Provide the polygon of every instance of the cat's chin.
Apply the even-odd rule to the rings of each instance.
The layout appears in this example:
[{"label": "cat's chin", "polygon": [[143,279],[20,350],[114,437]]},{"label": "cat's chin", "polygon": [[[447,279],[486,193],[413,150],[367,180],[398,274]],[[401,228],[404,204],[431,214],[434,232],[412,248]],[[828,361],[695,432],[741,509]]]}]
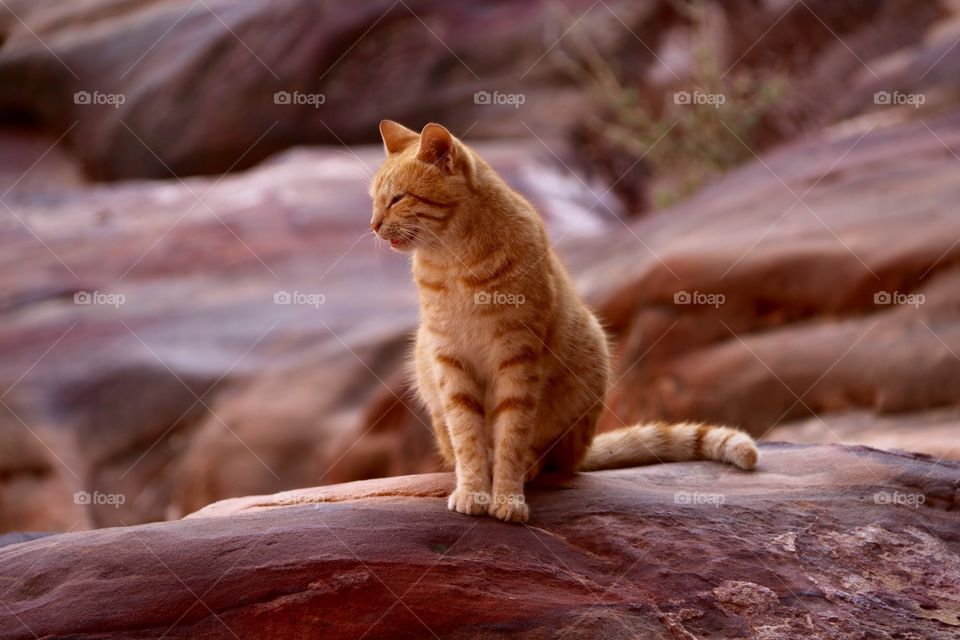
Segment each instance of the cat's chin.
[{"label": "cat's chin", "polygon": [[391,239],[390,242],[391,249],[398,252],[403,253],[410,252],[415,248],[414,244],[411,240],[397,239]]}]

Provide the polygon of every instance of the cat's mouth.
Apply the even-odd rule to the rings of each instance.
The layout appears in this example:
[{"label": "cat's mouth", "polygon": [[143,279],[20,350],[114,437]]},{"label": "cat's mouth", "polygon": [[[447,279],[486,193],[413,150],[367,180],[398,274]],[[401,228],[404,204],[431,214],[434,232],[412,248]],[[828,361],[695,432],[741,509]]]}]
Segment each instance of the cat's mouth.
[{"label": "cat's mouth", "polygon": [[393,238],[389,240],[391,248],[395,250],[402,251],[406,250],[412,247],[413,243],[413,240],[409,238]]}]

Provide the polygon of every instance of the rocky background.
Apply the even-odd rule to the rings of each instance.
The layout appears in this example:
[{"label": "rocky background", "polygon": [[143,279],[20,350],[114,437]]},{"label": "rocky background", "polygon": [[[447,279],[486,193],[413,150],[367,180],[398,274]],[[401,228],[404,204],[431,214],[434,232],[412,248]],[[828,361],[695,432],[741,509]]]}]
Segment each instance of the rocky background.
[{"label": "rocky background", "polygon": [[472,144],[543,211],[554,241],[617,345],[617,380],[603,419],[605,429],[644,419],[719,421],[742,426],[759,437],[805,443],[848,442],[928,454],[932,462],[960,457],[960,3],[952,0],[746,0],[694,3],[681,0],[529,2],[406,0],[365,2],[198,0],[3,0],[0,19],[0,531],[71,531],[179,518],[216,500],[347,481],[439,470],[426,424],[406,384],[405,357],[417,307],[405,259],[378,245],[368,228],[367,181],[382,158],[376,123],[385,116],[418,128],[428,121],[441,121]]}]

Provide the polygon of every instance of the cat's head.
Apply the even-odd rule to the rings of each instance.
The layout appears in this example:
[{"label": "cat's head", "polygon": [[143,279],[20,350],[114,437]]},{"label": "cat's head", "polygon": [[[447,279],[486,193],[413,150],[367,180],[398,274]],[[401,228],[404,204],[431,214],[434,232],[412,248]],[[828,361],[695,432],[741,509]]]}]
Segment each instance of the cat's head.
[{"label": "cat's head", "polygon": [[469,176],[473,166],[468,149],[439,124],[428,123],[419,134],[393,121],[384,120],[379,124],[387,156],[371,183],[370,194],[373,201],[372,229],[381,238],[390,242],[392,248],[398,251],[409,251],[421,247],[453,247],[462,231],[462,221],[457,220],[458,204],[470,195]]}]

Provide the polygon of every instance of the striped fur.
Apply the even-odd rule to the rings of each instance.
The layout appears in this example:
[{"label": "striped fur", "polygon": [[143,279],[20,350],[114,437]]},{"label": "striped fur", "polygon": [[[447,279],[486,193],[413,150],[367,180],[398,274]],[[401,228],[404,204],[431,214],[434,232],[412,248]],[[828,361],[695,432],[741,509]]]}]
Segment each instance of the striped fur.
[{"label": "striped fur", "polygon": [[661,462],[696,460],[713,460],[728,463],[743,469],[754,469],[758,459],[755,443],[748,435],[741,431],[727,427],[688,423],[667,425],[655,423],[628,427],[597,435],[579,466],[580,470],[587,471],[625,467]]},{"label": "striped fur", "polygon": [[545,469],[564,471],[605,469],[660,461],[705,459],[723,461],[749,470],[757,463],[757,447],[748,435],[730,428],[691,424],[634,426],[594,436],[608,384],[610,358],[606,337],[597,319],[580,300],[567,273],[550,246],[542,220],[530,204],[512,189],[472,150],[439,125],[428,124],[420,134],[386,120],[380,126],[388,156],[372,182],[373,230],[399,251],[413,252],[413,275],[419,291],[421,319],[414,350],[414,367],[418,393],[429,411],[441,455],[456,471],[457,485],[449,500],[449,508],[465,514],[488,514],[507,521],[525,521],[529,516],[522,485]]}]

